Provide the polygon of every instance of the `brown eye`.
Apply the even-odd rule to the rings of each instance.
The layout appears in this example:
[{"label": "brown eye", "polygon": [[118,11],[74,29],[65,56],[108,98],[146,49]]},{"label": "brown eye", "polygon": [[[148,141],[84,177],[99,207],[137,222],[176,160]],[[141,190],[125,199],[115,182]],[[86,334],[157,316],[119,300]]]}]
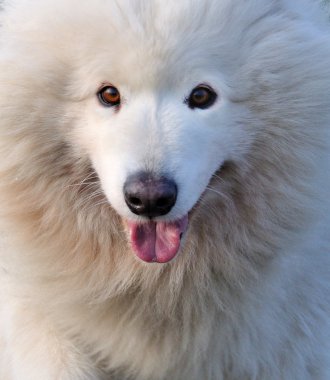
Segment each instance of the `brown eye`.
[{"label": "brown eye", "polygon": [[200,109],[206,109],[212,106],[215,102],[217,98],[217,94],[214,91],[214,90],[207,86],[202,85],[193,89],[189,97],[186,102],[191,109],[199,108]]},{"label": "brown eye", "polygon": [[100,103],[107,107],[112,107],[120,105],[121,99],[120,93],[119,92],[117,88],[113,86],[105,86],[97,93]]}]

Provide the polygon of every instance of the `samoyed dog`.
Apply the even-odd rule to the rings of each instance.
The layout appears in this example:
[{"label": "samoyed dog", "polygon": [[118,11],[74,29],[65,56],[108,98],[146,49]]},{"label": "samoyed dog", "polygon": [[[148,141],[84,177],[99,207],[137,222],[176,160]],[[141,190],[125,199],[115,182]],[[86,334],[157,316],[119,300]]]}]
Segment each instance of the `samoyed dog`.
[{"label": "samoyed dog", "polygon": [[6,0],[1,2],[0,55],[0,202],[1,217],[0,293],[0,380],[330,380],[330,160],[330,36],[327,17],[315,1],[299,0]]}]

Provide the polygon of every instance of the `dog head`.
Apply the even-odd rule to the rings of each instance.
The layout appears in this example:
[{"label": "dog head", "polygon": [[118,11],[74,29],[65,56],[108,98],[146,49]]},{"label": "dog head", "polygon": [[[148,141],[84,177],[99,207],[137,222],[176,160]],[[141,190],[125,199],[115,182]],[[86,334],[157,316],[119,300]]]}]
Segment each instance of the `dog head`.
[{"label": "dog head", "polygon": [[[307,52],[313,49],[319,53],[317,38],[305,28],[309,21],[293,22],[296,10],[287,10],[280,1],[263,1],[241,2],[235,6],[231,1],[181,2],[115,1],[79,2],[77,1],[32,1],[10,2],[6,13],[3,36],[4,52],[2,60],[7,66],[2,74],[10,95],[16,94],[15,106],[5,101],[7,111],[17,106],[24,120],[19,127],[37,135],[42,144],[66,144],[75,160],[90,162],[100,181],[100,185],[108,201],[124,222],[134,251],[144,261],[168,262],[177,254],[196,205],[211,192],[222,195],[226,186],[221,183],[221,168],[232,162],[238,169],[235,178],[246,179],[246,192],[250,182],[264,194],[265,185],[258,182],[261,178],[279,192],[281,180],[306,168],[306,160],[295,160],[301,153],[301,139],[298,145],[298,135],[304,131],[304,144],[313,133],[306,132],[305,126],[313,119],[313,111],[306,113],[305,106],[313,99],[318,111],[326,109],[327,101],[323,96],[325,85],[319,79],[303,84],[300,77],[314,74],[309,68],[316,60]],[[306,36],[303,47],[300,42],[303,32]],[[252,181],[248,175],[261,174]],[[268,178],[274,176],[279,178],[276,183]],[[212,182],[220,174],[217,186]],[[15,125],[14,117],[10,116],[10,124]],[[320,62],[320,70],[326,70]]]}]

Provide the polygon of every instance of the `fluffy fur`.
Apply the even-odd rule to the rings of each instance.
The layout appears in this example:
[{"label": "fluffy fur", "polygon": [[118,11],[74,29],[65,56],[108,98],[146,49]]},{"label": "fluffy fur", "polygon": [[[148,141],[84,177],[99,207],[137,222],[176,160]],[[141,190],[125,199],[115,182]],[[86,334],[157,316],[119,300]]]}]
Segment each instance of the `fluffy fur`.
[{"label": "fluffy fur", "polygon": [[[278,0],[167,0],[94,0],[7,0],[2,4],[0,38],[0,200],[4,238],[1,250],[0,380],[127,380],[328,380],[330,376],[330,282],[329,209],[330,40],[328,26],[317,6],[308,1]],[[133,217],[124,203],[121,188],[128,173],[142,169],[170,172],[180,189],[177,205],[166,218],[175,219],[190,211],[190,224],[178,257],[168,264],[144,264],[131,251],[125,221]],[[190,110],[184,101],[193,87],[207,81],[218,93],[217,103],[208,110]],[[118,112],[101,107],[95,94],[104,81],[118,86],[125,100]]]}]

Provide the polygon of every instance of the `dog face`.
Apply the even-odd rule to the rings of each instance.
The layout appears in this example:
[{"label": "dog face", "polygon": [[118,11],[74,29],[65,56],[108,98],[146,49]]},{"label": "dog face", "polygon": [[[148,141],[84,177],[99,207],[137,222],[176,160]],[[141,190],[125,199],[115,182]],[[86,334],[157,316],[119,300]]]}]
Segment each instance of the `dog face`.
[{"label": "dog face", "polygon": [[[249,129],[242,126],[242,118],[247,117],[247,110],[241,105],[230,101],[231,92],[230,85],[234,73],[228,62],[233,55],[232,46],[226,46],[225,40],[219,41],[220,32],[209,10],[203,7],[205,20],[196,14],[191,19],[200,25],[197,30],[182,28],[182,18],[173,19],[167,15],[157,14],[153,25],[142,25],[146,21],[142,13],[138,15],[137,25],[131,23],[120,26],[126,35],[114,31],[115,41],[109,41],[109,48],[102,47],[102,56],[97,49],[91,58],[82,59],[85,65],[71,87],[73,93],[81,93],[81,83],[86,83],[87,73],[93,73],[88,80],[91,91],[87,94],[73,130],[73,144],[79,144],[87,153],[100,179],[103,190],[112,206],[123,219],[128,228],[132,243],[141,258],[147,261],[169,261],[178,251],[180,240],[188,226],[189,213],[205,191],[212,177],[227,160],[241,161],[252,140]],[[161,248],[154,249],[149,247],[159,244]]]},{"label": "dog face", "polygon": [[[5,49],[7,77],[15,75],[18,86],[8,83],[19,99],[20,113],[28,115],[26,125],[48,145],[50,141],[69,145],[75,156],[89,161],[98,175],[103,192],[111,205],[122,218],[128,231],[133,249],[145,261],[168,262],[175,256],[180,247],[180,239],[187,229],[191,212],[198,201],[208,192],[211,179],[226,162],[234,162],[242,173],[252,167],[259,172],[261,156],[272,168],[274,162],[293,162],[294,135],[312,113],[303,116],[302,107],[311,98],[320,103],[320,83],[304,92],[304,85],[294,77],[294,70],[302,61],[298,60],[294,43],[290,49],[284,44],[289,31],[277,28],[277,17],[288,17],[279,2],[256,1],[233,6],[231,1],[211,1],[202,4],[189,1],[171,2],[165,6],[162,2],[126,1],[88,3],[71,0],[70,4],[77,12],[68,12],[67,2],[35,1],[14,2],[8,7],[3,36]],[[26,63],[14,61],[22,55],[27,57]],[[293,27],[291,38],[299,40]],[[299,102],[293,100],[299,87]],[[26,14],[31,14],[31,22],[26,22]],[[11,61],[16,63],[16,68],[9,67]],[[221,186],[212,191],[222,192]],[[287,150],[288,140],[293,142]],[[38,12],[31,12],[36,5]],[[13,23],[15,34],[10,30]]]},{"label": "dog face", "polygon": [[[145,81],[142,75],[142,83],[138,88],[130,87],[129,79],[122,83],[116,81],[117,76],[110,73],[108,83],[102,86],[98,97],[93,98],[86,119],[90,120],[79,130],[79,136],[89,136],[82,142],[86,149],[101,180],[103,189],[110,203],[125,220],[130,231],[131,239],[140,257],[146,261],[169,261],[177,252],[181,238],[187,227],[189,213],[205,190],[212,176],[226,160],[241,156],[250,138],[239,133],[240,127],[230,115],[236,114],[229,111],[230,107],[226,93],[226,87],[216,69],[211,75],[211,69],[205,64],[205,68],[199,68],[199,73],[188,77],[177,86],[174,84],[180,82],[180,69],[172,78],[172,73],[156,70],[151,84],[144,86]],[[151,248],[158,239],[164,243],[157,253]],[[154,59],[150,58],[146,65],[146,71],[151,72]],[[127,70],[131,70],[142,65],[138,62]],[[189,62],[185,62],[184,70],[190,71]],[[145,223],[148,217],[152,222]]]},{"label": "dog face", "polygon": [[[140,173],[146,173],[146,179],[141,181],[156,181],[160,178],[171,180],[177,189],[176,200],[169,212],[163,215],[154,215],[159,220],[173,221],[180,218],[189,212],[204,191],[211,177],[226,160],[241,157],[249,142],[250,138],[242,129],[236,117],[237,112],[232,112],[226,91],[227,87],[221,77],[221,73],[211,69],[207,64],[192,76],[182,80],[186,69],[189,73],[194,69],[189,67],[188,58],[181,72],[173,67],[174,73],[156,70],[152,83],[146,84],[142,73],[141,84],[138,88],[130,87],[129,78],[121,84],[116,74],[109,73],[107,83],[102,85],[101,91],[109,91],[110,86],[120,99],[117,105],[109,106],[97,96],[91,99],[78,127],[76,137],[86,149],[100,178],[104,191],[112,205],[123,218],[141,221],[141,215],[135,213],[128,207],[124,189],[129,179]],[[154,59],[150,58],[145,64],[147,73],[153,70]],[[193,100],[195,96],[198,102],[201,97],[201,105],[194,105]],[[134,63],[127,71],[139,67],[139,63]]]}]

